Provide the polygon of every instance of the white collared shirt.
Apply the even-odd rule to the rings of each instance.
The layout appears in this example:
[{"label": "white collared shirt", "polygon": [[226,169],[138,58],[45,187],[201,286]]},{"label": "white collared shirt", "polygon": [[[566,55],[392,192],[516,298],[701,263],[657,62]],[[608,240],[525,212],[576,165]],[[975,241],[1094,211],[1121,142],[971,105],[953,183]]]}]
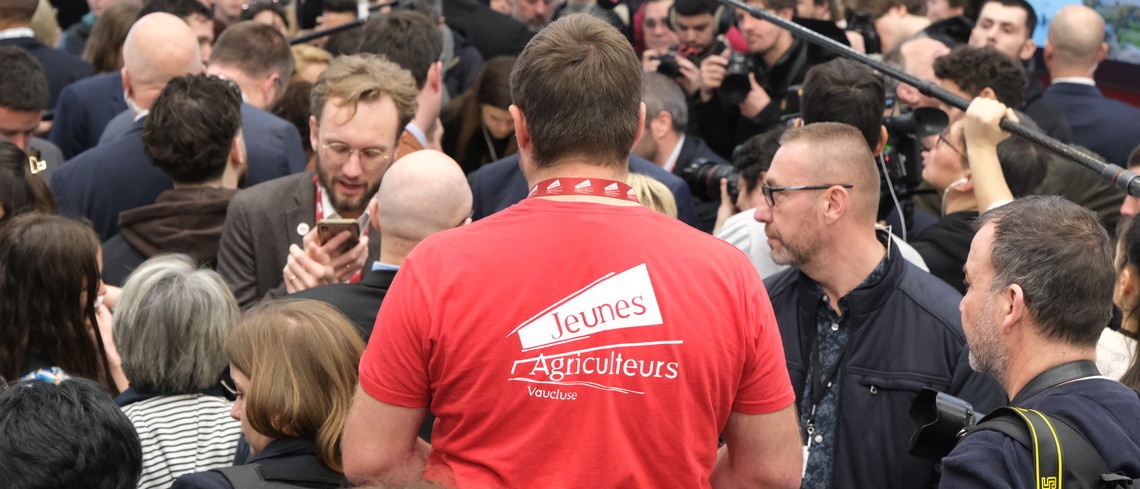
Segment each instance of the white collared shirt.
[{"label": "white collared shirt", "polygon": [[424,132],[413,123],[409,122],[404,128],[413,135],[423,148],[425,148],[429,145]]},{"label": "white collared shirt", "polygon": [[1052,81],[1053,84],[1062,83],[1066,83],[1079,84],[1091,86],[1096,86],[1094,79],[1090,77],[1062,77],[1060,78],[1054,78]]},{"label": "white collared shirt", "polygon": [[0,31],[0,39],[30,38],[34,38],[34,31],[29,27],[20,27],[16,28],[13,28]]},{"label": "white collared shirt", "polygon": [[666,171],[672,173],[675,167],[685,140],[685,136],[683,133],[677,142],[675,147],[669,157],[666,161],[663,167]]}]

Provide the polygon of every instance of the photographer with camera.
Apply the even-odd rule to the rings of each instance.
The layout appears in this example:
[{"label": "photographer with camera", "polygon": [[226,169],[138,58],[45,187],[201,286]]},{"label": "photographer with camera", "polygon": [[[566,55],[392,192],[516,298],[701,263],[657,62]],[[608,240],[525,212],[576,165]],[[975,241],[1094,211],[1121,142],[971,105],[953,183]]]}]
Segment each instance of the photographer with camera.
[{"label": "photographer with camera", "polygon": [[725,10],[714,0],[675,0],[667,18],[668,24],[679,39],[679,43],[664,50],[647,49],[643,54],[643,68],[648,72],[656,71],[675,80],[684,90],[687,96],[695,98],[700,87],[700,63],[708,56],[722,52],[726,45],[725,36]]},{"label": "photographer with camera", "polygon": [[[735,14],[736,22],[748,45],[748,52],[734,52],[730,48],[709,56],[700,63],[700,80],[699,101],[694,108],[698,134],[702,136],[717,153],[723,156],[730,155],[736,144],[764,131],[779,123],[786,110],[782,103],[791,86],[801,83],[808,68],[821,61],[805,42],[794,37],[790,32],[767,21],[758,19],[738,10]],[[749,0],[748,5],[765,8],[784,19],[791,20],[795,12],[796,0]]]},{"label": "photographer with camera", "polygon": [[858,32],[863,36],[867,53],[887,53],[902,41],[920,32],[932,23],[926,16],[926,4],[924,0],[856,0],[851,5],[854,16],[849,25],[849,29]]},{"label": "photographer with camera", "polygon": [[632,152],[682,178],[692,194],[700,221],[699,229],[711,233],[716,219],[717,208],[720,202],[719,182],[722,176],[731,176],[735,183],[735,169],[726,161],[712,151],[698,136],[685,134],[688,117],[688,112],[685,98],[677,84],[663,75],[656,73],[642,73],[642,100],[646,107],[645,128],[632,148]]},{"label": "photographer with camera", "polygon": [[[1003,431],[984,429],[969,432],[942,462],[941,488],[1061,487],[1062,480],[1041,467],[1063,454],[1064,468],[1089,450],[1078,449],[1079,440],[1063,437],[1064,425],[1081,434],[1102,461],[1105,470],[1128,478],[1140,475],[1140,399],[1135,391],[1100,375],[1094,363],[1098,338],[1111,317],[1114,274],[1111,242],[1094,213],[1057,196],[1036,196],[1015,201],[982,214],[965,269],[970,288],[959,306],[970,351],[970,366],[999,380],[1017,411],[1028,419],[1050,420],[1048,430],[1037,434],[1037,448],[1023,445]],[[988,131],[1000,133],[995,117]],[[1044,456],[1057,442],[1056,456]],[[1064,477],[1064,487],[1073,487],[1070,477]]]}]

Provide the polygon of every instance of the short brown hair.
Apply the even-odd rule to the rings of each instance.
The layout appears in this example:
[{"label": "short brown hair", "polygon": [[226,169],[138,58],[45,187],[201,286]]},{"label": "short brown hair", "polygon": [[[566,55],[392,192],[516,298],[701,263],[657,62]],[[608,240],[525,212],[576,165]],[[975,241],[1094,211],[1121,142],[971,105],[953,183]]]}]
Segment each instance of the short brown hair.
[{"label": "short brown hair", "polygon": [[318,78],[311,91],[310,97],[312,114],[319,122],[326,102],[333,98],[341,99],[341,105],[354,107],[361,102],[374,102],[390,96],[397,108],[398,126],[401,130],[411,121],[417,110],[417,98],[418,92],[411,74],[394,63],[374,54],[359,54],[348,56],[339,56],[333,59],[329,66]]},{"label": "short brown hair", "polygon": [[418,89],[422,89],[426,81],[431,65],[439,60],[443,42],[439,27],[423,13],[404,10],[382,15],[369,20],[363,28],[363,39],[360,46],[360,51],[380,55],[399,65],[411,73]]},{"label": "short brown hair", "polygon": [[29,22],[36,12],[38,5],[38,0],[4,0],[0,5],[0,19],[11,21],[18,21]]},{"label": "short brown hair", "polygon": [[899,5],[906,6],[908,14],[922,16],[926,14],[926,5],[924,0],[856,0],[851,4],[853,10],[857,13],[865,13],[870,15],[873,19],[877,19],[883,16],[892,8]]},{"label": "short brown hair", "polygon": [[294,61],[288,39],[272,26],[254,21],[244,21],[232,25],[224,30],[215,41],[209,63],[215,65],[236,67],[250,77],[259,78],[276,72],[281,79],[280,83],[282,88],[294,72]]},{"label": "short brown hair", "polygon": [[975,229],[980,229],[988,223],[994,223],[994,233],[990,253],[994,274],[990,291],[995,292],[1014,284],[1021,286],[1030,319],[1039,326],[1042,334],[1051,339],[1083,347],[1093,347],[1111,318],[1113,307],[1112,299],[1115,277],[1113,262],[1113,248],[1107,233],[1094,212],[1057,196],[1029,196],[986,212],[975,222]]},{"label": "short brown hair", "polygon": [[226,347],[230,363],[250,379],[249,391],[245,393],[245,418],[254,430],[272,439],[289,437],[305,439],[315,443],[320,460],[335,471],[343,470],[340,446],[342,433],[357,381],[357,367],[365,345],[355,328],[344,315],[325,303],[311,300],[265,301],[249,310],[231,332]]},{"label": "short brown hair", "polygon": [[566,156],[588,156],[609,164],[618,162],[625,166],[638,129],[641,94],[641,70],[631,45],[617,30],[605,22],[580,13],[559,19],[541,31],[529,42],[517,61],[510,78],[512,100],[525,116],[528,129],[533,140],[533,157],[535,166],[545,167]]}]

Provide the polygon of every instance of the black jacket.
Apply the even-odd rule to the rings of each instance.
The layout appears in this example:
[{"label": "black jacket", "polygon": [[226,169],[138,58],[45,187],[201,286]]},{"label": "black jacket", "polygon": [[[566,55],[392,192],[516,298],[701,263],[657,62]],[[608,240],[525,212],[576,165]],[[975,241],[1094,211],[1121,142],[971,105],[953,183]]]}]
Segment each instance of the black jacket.
[{"label": "black jacket", "polygon": [[[834,458],[832,487],[855,488],[909,488],[930,487],[938,482],[933,463],[908,454],[910,438],[915,426],[908,414],[913,399],[922,388],[929,387],[967,400],[981,413],[1006,404],[1004,392],[994,380],[970,370],[965,338],[960,323],[958,307],[961,296],[944,283],[896,256],[890,259],[887,274],[877,285],[852,291],[847,297],[848,308],[846,323],[850,329],[846,350],[837,380],[840,390],[838,430]],[[779,326],[791,380],[799,404],[809,377],[809,360],[816,338],[816,309],[820,301],[809,278],[794,267],[765,280]]]},{"label": "black jacket", "polygon": [[696,104],[694,108],[697,132],[715,152],[726,158],[731,157],[735,145],[754,135],[764,132],[777,124],[784,113],[783,102],[791,86],[802,83],[808,69],[815,64],[827,60],[825,56],[810,48],[805,41],[794,39],[793,44],[773,66],[766,67],[759,56],[751,55],[754,77],[771,98],[771,102],[753,119],[742,116],[737,105],[729,105],[721,99],[718,90],[709,101]]},{"label": "black jacket", "polygon": [[[283,468],[295,473],[323,473],[331,470],[318,459],[315,444],[311,441],[294,438],[284,438],[271,441],[263,450],[250,458],[247,464],[258,464],[264,467]],[[172,489],[238,489],[220,472],[210,470],[181,476],[171,485]],[[295,486],[324,489],[338,487],[346,487],[348,484],[300,483],[287,479],[282,479],[281,482],[294,484]]]}]

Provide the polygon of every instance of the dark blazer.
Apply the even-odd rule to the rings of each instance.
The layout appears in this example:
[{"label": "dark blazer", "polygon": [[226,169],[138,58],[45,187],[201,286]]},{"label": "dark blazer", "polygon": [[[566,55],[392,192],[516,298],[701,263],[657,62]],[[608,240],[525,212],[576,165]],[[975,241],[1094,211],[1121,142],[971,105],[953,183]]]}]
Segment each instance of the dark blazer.
[{"label": "dark blazer", "polygon": [[[696,160],[702,158],[712,163],[731,166],[729,162],[715,153],[699,136],[691,135],[686,135],[673,170],[674,174],[683,179],[682,172],[687,165]],[[717,211],[720,204],[719,193],[719,183],[714,182],[712,187],[707,189],[693,189],[692,184],[686,181],[692,191],[699,222],[698,228],[710,234],[715,226]],[[714,192],[717,198],[710,198],[708,192]],[[701,195],[697,195],[696,191],[702,191]]]},{"label": "dark blazer", "polygon": [[128,108],[123,96],[122,76],[120,70],[93,76],[79,81],[64,88],[55,106],[53,124],[48,138],[62,150],[65,158],[69,159],[96,145],[105,127],[115,116]]},{"label": "dark blazer", "polygon": [[[518,153],[485,165],[470,175],[469,180],[473,193],[473,219],[477,220],[497,212],[523,200],[526,196],[529,189],[525,178],[519,166],[519,158]],[[641,157],[631,154],[629,158],[630,171],[646,175],[666,185],[674,196],[678,209],[678,219],[694,227],[698,227],[698,218],[688,186],[678,177]]]},{"label": "dark blazer", "polygon": [[355,324],[363,339],[367,342],[374,326],[379,308],[397,272],[396,270],[368,270],[357,284],[332,284],[305,290],[289,295],[289,298],[318,300],[330,304],[344,314]]},{"label": "dark blazer", "polygon": [[0,39],[0,46],[12,45],[22,47],[31,53],[41,64],[48,82],[50,93],[49,107],[54,107],[64,87],[70,84],[93,74],[93,69],[90,64],[76,56],[43,44],[34,38],[30,37],[18,37],[20,38]]},{"label": "dark blazer", "polygon": [[[287,175],[304,171],[306,162],[298,131],[292,124],[270,113],[243,102],[241,107],[242,129],[248,156],[248,173],[245,183],[246,187]],[[126,133],[132,123],[133,115],[130,111],[123,111],[107,124],[103,134],[100,138],[100,145],[115,139]]]},{"label": "dark blazer", "polygon": [[442,4],[444,17],[448,26],[464,34],[469,42],[476,47],[485,60],[501,55],[515,56],[519,54],[533,35],[525,25],[512,17],[490,9],[487,4],[474,0],[443,0]]},{"label": "dark blazer", "polygon": [[1054,83],[1045,92],[1044,97],[1067,121],[1073,136],[1073,142],[1092,150],[1110,162],[1122,166],[1127,166],[1128,155],[1140,142],[1140,109],[1119,101],[1104,97],[1096,87],[1074,83]]},{"label": "dark blazer", "polygon": [[[263,298],[276,298],[285,295],[286,291],[283,281],[283,270],[287,261],[289,245],[294,244],[301,246],[303,234],[315,228],[315,205],[316,193],[312,171],[272,180],[238,192],[230,201],[218,251],[218,272],[227,282],[239,303],[244,308]],[[379,253],[380,233],[370,228],[370,259],[375,259]]]},{"label": "dark blazer", "polygon": [[122,211],[154,203],[159,194],[174,187],[166,174],[152,164],[144,151],[141,137],[143,124],[141,120],[134,124],[125,136],[111,143],[95,147],[79,155],[53,171],[50,186],[60,213],[70,217],[90,219],[102,242],[119,233],[118,216]]}]

